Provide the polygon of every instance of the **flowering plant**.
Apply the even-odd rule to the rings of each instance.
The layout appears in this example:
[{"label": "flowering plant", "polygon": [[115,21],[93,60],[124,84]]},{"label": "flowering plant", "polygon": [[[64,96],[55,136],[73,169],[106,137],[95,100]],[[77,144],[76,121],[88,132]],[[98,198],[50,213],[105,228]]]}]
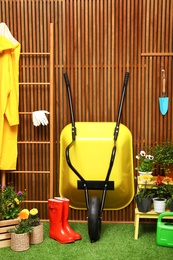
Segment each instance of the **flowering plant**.
[{"label": "flowering plant", "polygon": [[172,178],[168,177],[163,178],[159,175],[158,174],[156,181],[154,183],[153,188],[155,188],[155,196],[159,198],[165,198],[167,199],[171,197],[173,192],[172,188],[172,184],[171,186],[170,183],[172,180]]},{"label": "flowering plant", "polygon": [[146,152],[144,151],[140,151],[140,155],[139,153],[136,157],[136,159],[140,160],[139,161],[139,166],[135,168],[136,170],[144,172],[150,172],[156,168],[154,166],[156,162],[154,159],[154,156],[146,154]]},{"label": "flowering plant", "polygon": [[29,210],[27,209],[23,209],[18,215],[18,217],[20,221],[19,226],[18,224],[15,228],[9,229],[8,228],[8,232],[12,233],[21,234],[27,233],[31,233],[33,230],[28,221],[29,215]]},{"label": "flowering plant", "polygon": [[38,209],[34,208],[30,210],[29,213],[29,217],[28,221],[31,227],[32,226],[36,226],[40,225],[40,218],[38,216]]},{"label": "flowering plant", "polygon": [[10,183],[9,185],[5,186],[7,185],[0,186],[0,220],[2,220],[15,219],[18,215],[18,214],[21,210],[21,203],[25,200],[26,194],[26,193],[21,191],[15,192],[14,188]]}]

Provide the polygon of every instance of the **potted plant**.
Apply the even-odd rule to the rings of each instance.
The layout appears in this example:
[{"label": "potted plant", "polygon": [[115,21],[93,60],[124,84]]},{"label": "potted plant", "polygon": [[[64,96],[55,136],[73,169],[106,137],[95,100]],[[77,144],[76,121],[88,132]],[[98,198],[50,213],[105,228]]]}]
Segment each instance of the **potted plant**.
[{"label": "potted plant", "polygon": [[155,191],[155,197],[153,198],[154,208],[155,212],[157,213],[161,213],[165,211],[166,204],[167,198],[168,200],[171,196],[171,185],[168,183],[173,180],[172,179],[172,178],[167,177],[162,180],[162,177],[159,175],[158,174],[156,181],[152,187]]},{"label": "potted plant", "polygon": [[147,183],[147,181],[145,181],[145,183],[144,188],[139,188],[139,189],[136,195],[135,194],[135,199],[137,204],[138,210],[141,212],[146,212],[150,211],[152,202],[152,199],[154,195],[154,191],[151,189],[147,189],[146,185]]},{"label": "potted plant", "polygon": [[17,218],[18,215],[21,210],[21,205],[24,200],[25,200],[26,194],[25,192],[20,191],[16,192],[14,189],[14,188],[11,183],[6,186],[7,185],[0,186],[0,220],[6,220],[13,219]]},{"label": "potted plant", "polygon": [[170,198],[166,201],[166,203],[168,206],[171,212],[173,212],[173,193]]},{"label": "potted plant", "polygon": [[164,169],[166,175],[167,174],[171,173],[171,168],[173,172],[173,142],[171,141],[164,141],[166,142],[159,143],[154,146],[155,147],[150,147],[149,149],[155,158],[159,165],[161,169]]},{"label": "potted plant", "polygon": [[170,196],[167,200],[166,203],[172,213],[173,211],[173,185],[170,185],[170,182],[172,182],[172,178],[166,177],[165,176],[164,181],[167,181],[168,183],[168,188]]},{"label": "potted plant", "polygon": [[3,247],[10,246],[11,240],[11,235],[6,231],[11,227],[13,227],[19,223],[18,216],[18,214],[21,210],[21,205],[24,200],[25,200],[26,194],[25,192],[20,191],[16,192],[11,182],[7,185],[4,185],[0,186],[0,247]]},{"label": "potted plant", "polygon": [[38,244],[42,242],[43,240],[43,225],[44,224],[40,223],[40,218],[38,216],[38,209],[36,208],[34,208],[29,211],[29,216],[28,221],[30,226],[32,226],[33,230],[33,231],[30,235],[30,244]]},{"label": "potted plant", "polygon": [[154,156],[150,155],[151,154],[146,154],[146,152],[144,151],[140,151],[140,152],[136,157],[137,160],[139,160],[139,166],[138,166],[134,169],[138,170],[138,171],[140,175],[147,174],[152,174],[152,172],[155,168],[156,160],[155,162]]},{"label": "potted plant", "polygon": [[18,215],[19,221],[20,221],[18,225],[13,228],[9,229],[8,230],[9,233],[11,233],[11,249],[14,251],[23,251],[28,250],[30,246],[29,235],[33,230],[28,221],[29,215],[29,210],[27,209],[23,209]]}]

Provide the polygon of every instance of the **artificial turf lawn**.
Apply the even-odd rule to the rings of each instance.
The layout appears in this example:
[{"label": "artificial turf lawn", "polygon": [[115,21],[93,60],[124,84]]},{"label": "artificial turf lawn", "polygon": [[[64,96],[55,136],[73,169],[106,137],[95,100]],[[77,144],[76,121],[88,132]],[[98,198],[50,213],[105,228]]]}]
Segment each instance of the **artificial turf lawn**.
[{"label": "artificial turf lawn", "polygon": [[102,223],[101,235],[100,240],[95,243],[90,243],[88,235],[88,228],[86,223],[70,223],[71,227],[76,231],[82,234],[82,240],[76,242],[71,244],[61,244],[54,240],[49,238],[49,223],[44,223],[44,240],[41,244],[35,245],[31,245],[30,249],[24,252],[15,252],[10,249],[10,247],[2,248],[0,250],[0,255],[1,259],[27,260],[28,259],[49,260],[53,259],[62,260],[72,259],[81,260],[126,260],[124,259],[133,260],[145,260],[149,259],[166,260],[173,260],[173,248],[163,247],[156,245],[156,224],[150,225],[140,225],[139,230],[139,240],[134,240],[134,224],[108,224]]}]

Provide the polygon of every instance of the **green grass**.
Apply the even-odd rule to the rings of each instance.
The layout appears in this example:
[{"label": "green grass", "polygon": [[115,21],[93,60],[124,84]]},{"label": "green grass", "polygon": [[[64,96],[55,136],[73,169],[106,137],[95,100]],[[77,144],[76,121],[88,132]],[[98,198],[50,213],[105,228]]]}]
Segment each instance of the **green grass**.
[{"label": "green grass", "polygon": [[139,239],[134,241],[134,226],[131,224],[102,224],[101,239],[95,243],[90,243],[88,235],[87,224],[83,223],[70,223],[71,227],[76,231],[82,234],[82,240],[76,242],[71,244],[61,244],[54,240],[49,238],[49,223],[44,223],[44,239],[43,243],[36,245],[31,245],[30,249],[24,252],[14,252],[8,247],[0,249],[0,255],[1,259],[27,260],[31,259],[50,260],[97,260],[126,260],[124,259],[133,260],[144,260],[148,259],[167,260],[173,260],[173,248],[157,246],[156,241],[156,224],[150,225],[146,224],[139,227]]}]

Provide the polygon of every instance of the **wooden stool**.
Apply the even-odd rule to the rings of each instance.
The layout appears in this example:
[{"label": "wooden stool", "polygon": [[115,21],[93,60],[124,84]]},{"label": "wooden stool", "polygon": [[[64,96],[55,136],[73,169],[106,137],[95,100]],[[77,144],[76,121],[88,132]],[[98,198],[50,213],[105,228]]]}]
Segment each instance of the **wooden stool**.
[{"label": "wooden stool", "polygon": [[[136,239],[138,239],[139,225],[140,218],[147,219],[157,219],[160,214],[155,212],[153,208],[151,211],[145,213],[143,212],[139,212],[137,207],[136,209],[135,207],[135,218],[134,227],[135,225],[134,239],[138,240]],[[173,217],[169,216],[168,216],[164,218],[171,219],[173,218]],[[164,211],[167,212],[171,212],[168,210]]]}]

